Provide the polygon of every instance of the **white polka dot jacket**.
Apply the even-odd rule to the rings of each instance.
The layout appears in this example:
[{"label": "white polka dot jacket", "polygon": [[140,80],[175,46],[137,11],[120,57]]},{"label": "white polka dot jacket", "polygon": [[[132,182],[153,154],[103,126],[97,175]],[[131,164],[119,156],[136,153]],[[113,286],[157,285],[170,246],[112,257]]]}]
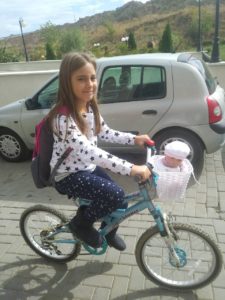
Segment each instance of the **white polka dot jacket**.
[{"label": "white polka dot jacket", "polygon": [[70,147],[74,149],[58,168],[57,175],[55,178],[56,181],[60,180],[71,173],[81,171],[94,171],[96,166],[111,170],[112,172],[124,175],[130,175],[132,164],[109,153],[97,147],[97,138],[99,138],[105,141],[113,143],[128,144],[133,145],[134,143],[135,135],[114,130],[108,127],[101,116],[101,130],[97,137],[95,133],[94,115],[91,109],[89,112],[83,115],[87,123],[87,131],[86,135],[82,134],[77,125],[70,115],[68,118],[68,125],[66,119],[68,117],[61,115],[57,115],[54,121],[54,125],[59,135],[54,134],[54,138],[53,155],[50,164],[52,169],[59,158],[68,147]]}]

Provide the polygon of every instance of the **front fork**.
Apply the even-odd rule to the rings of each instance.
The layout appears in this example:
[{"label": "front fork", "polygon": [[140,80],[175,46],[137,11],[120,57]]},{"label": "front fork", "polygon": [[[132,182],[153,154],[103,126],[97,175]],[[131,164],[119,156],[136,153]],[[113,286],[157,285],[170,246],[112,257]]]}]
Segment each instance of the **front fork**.
[{"label": "front fork", "polygon": [[171,214],[167,215],[166,213],[162,213],[159,207],[156,207],[154,211],[152,214],[154,218],[160,233],[161,237],[166,245],[169,251],[169,260],[171,265],[178,268],[183,267],[186,263],[186,254],[184,250],[178,247],[177,242],[179,238],[176,232],[173,227],[173,218]]}]

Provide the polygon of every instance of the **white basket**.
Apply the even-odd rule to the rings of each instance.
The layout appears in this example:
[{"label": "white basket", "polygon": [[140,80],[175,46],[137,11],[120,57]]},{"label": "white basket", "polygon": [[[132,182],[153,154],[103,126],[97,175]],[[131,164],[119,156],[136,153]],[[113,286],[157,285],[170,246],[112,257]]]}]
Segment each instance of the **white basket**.
[{"label": "white basket", "polygon": [[[155,165],[153,170],[159,175],[157,182],[157,186],[156,188],[158,197],[160,201],[170,201],[183,202],[184,200],[185,194],[190,177],[193,172],[193,168],[189,160],[185,159],[182,163],[183,167],[181,171],[177,172],[163,171],[157,170],[157,166],[156,168]],[[154,160],[161,156],[157,155],[153,157]]]}]

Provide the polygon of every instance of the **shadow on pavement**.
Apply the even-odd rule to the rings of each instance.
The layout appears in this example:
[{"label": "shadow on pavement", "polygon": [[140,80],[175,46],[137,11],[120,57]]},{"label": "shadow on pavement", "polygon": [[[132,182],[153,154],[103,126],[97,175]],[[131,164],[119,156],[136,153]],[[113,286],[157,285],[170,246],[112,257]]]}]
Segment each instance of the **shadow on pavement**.
[{"label": "shadow on pavement", "polygon": [[[158,298],[159,296],[161,300],[161,297],[165,296],[165,299],[170,299],[197,300],[198,298],[192,291],[186,292],[176,292],[167,290],[160,287],[156,288],[150,288],[129,293],[126,295],[126,299],[129,300],[150,299],[148,300],[155,299],[160,299]],[[111,299],[114,300],[125,300],[124,295],[118,297]]]},{"label": "shadow on pavement", "polygon": [[[36,259],[21,260],[1,266],[0,269],[1,276],[5,276],[5,280],[1,280],[2,285],[0,289],[0,300],[7,299],[13,299],[26,300],[30,297],[41,300],[54,299],[54,295],[56,299],[74,299],[75,293],[74,289],[81,284],[82,281],[90,277],[105,273],[111,269],[113,265],[111,263],[94,261],[88,262],[81,266],[76,266],[69,269],[67,264],[57,264],[51,263],[41,258]],[[197,296],[192,291],[184,292],[171,291],[160,287],[154,287],[136,291],[113,298],[113,300],[124,300],[125,296],[127,300],[146,299],[154,299],[158,296],[173,297],[177,299],[190,300],[198,300]]]},{"label": "shadow on pavement", "polygon": [[49,263],[43,259],[30,259],[26,260],[22,260],[4,265],[0,267],[0,274],[7,279],[1,280],[0,299],[12,299],[27,300],[30,296],[40,300],[53,299],[55,294],[56,299],[74,299],[74,294],[71,290],[76,288],[82,281],[89,277],[106,272],[112,268],[112,264],[107,262],[103,263],[96,261],[88,262],[81,266],[76,266],[72,268],[68,269],[67,264],[57,264]]}]

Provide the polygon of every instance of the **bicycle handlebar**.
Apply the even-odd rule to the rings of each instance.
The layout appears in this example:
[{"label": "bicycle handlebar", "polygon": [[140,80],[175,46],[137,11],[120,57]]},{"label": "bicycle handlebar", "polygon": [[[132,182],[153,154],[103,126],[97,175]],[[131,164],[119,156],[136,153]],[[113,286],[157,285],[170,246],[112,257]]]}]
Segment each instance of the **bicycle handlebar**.
[{"label": "bicycle handlebar", "polygon": [[147,150],[147,154],[146,163],[147,167],[150,163],[151,166],[150,161],[151,156],[152,156],[156,153],[155,142],[152,140],[147,141],[149,142],[145,142],[145,147]]},{"label": "bicycle handlebar", "polygon": [[[148,167],[152,174],[153,165],[152,167],[152,164],[150,162],[150,157],[156,153],[155,142],[153,140],[149,140],[147,143],[146,141],[144,145],[147,150],[146,166]],[[135,181],[139,183],[141,183],[141,176],[137,175],[135,177]]]}]

